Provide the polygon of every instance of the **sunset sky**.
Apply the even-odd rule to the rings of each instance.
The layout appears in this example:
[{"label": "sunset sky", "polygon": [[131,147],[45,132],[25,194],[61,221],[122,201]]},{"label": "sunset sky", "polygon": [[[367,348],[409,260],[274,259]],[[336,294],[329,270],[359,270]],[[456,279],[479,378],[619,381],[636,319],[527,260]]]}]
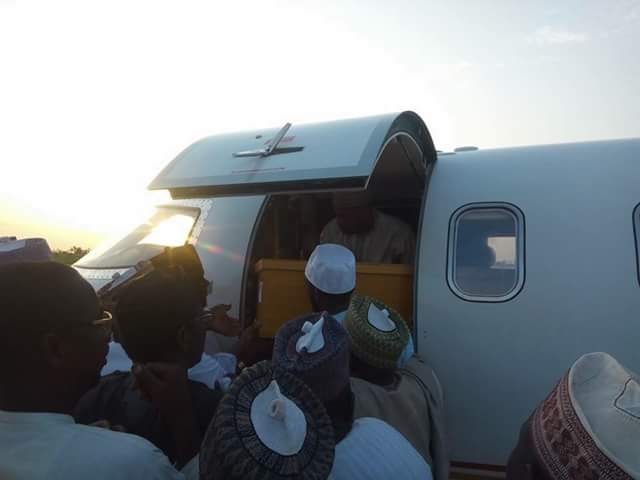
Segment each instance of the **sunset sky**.
[{"label": "sunset sky", "polygon": [[395,1],[174,1],[0,1],[0,235],[45,236],[53,247],[94,246],[98,240],[133,223],[164,194],[144,191],[152,177],[181,150],[200,137],[221,132],[368,115],[410,109],[424,117],[439,150],[464,145],[490,147],[640,136],[640,0],[530,1],[505,0]]}]

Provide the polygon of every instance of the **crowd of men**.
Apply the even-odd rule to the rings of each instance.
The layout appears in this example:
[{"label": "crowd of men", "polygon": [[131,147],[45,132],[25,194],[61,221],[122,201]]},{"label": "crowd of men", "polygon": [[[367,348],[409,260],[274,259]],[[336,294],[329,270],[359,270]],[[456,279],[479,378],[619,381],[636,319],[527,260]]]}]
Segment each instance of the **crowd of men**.
[{"label": "crowd of men", "polygon": [[[72,268],[53,262],[16,259],[0,267],[0,474],[2,480],[100,478],[147,479],[448,479],[449,475],[443,393],[435,371],[415,352],[409,328],[400,314],[376,299],[356,294],[356,255],[341,242],[317,245],[307,262],[305,280],[313,311],[284,323],[275,336],[271,359],[244,365],[258,326],[254,324],[240,333],[237,320],[226,315],[229,306],[206,307],[208,281],[198,265],[165,260],[143,270],[119,286],[117,298],[99,297],[90,285]],[[640,385],[638,377],[605,353],[592,353],[580,358],[524,424],[506,471],[508,479],[640,479]],[[203,352],[207,329],[241,337],[233,354],[210,356]],[[405,256],[410,245],[388,233],[405,229],[389,226],[384,232],[390,239],[389,258]],[[337,206],[352,213],[354,223],[363,222],[361,197],[343,197]],[[362,259],[373,240],[353,244]],[[322,236],[335,238],[330,224]],[[196,253],[187,246],[182,252],[192,256]]]}]

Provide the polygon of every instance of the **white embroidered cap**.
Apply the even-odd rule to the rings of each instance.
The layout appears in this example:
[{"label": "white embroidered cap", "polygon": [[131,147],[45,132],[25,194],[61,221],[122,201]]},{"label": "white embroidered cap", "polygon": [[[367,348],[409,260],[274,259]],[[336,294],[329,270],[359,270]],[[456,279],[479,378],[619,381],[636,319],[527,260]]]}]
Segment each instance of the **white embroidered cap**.
[{"label": "white embroidered cap", "polygon": [[574,364],[569,373],[569,394],[576,413],[582,424],[601,451],[618,466],[633,478],[640,478],[640,380],[638,376],[624,367],[614,358],[606,353],[598,352],[585,355]]},{"label": "white embroidered cap", "polygon": [[356,262],[355,257],[350,250],[342,246],[334,244],[322,244],[315,248],[308,261],[305,270],[305,276],[310,283],[317,288],[322,291],[329,294],[338,295],[348,293],[354,290],[356,285]]},{"label": "white embroidered cap", "polygon": [[256,396],[251,405],[251,422],[260,441],[269,449],[281,455],[294,455],[300,451],[304,443],[307,433],[307,425],[304,413],[296,404],[282,394],[277,383],[274,379],[268,387]]}]

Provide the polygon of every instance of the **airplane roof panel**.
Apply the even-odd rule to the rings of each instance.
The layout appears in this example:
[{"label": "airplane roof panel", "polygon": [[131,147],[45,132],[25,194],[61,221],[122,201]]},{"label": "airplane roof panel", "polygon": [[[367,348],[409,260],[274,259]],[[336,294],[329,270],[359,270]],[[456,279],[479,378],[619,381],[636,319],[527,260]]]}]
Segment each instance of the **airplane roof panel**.
[{"label": "airplane roof panel", "polygon": [[277,128],[212,136],[196,142],[179,154],[150,184],[149,189],[169,189],[174,197],[182,197],[259,194],[292,191],[315,191],[365,188],[382,150],[389,139],[400,134],[410,136],[422,150],[425,163],[435,160],[435,150],[428,130],[418,115],[412,112],[312,124],[288,125],[281,129]]}]

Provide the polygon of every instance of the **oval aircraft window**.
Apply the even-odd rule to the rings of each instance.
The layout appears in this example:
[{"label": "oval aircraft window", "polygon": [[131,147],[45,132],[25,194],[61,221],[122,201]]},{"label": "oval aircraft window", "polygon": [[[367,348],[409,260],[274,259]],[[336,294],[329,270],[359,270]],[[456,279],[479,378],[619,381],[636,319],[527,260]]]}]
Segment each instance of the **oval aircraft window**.
[{"label": "oval aircraft window", "polygon": [[524,222],[521,212],[513,207],[502,204],[479,204],[466,206],[454,213],[450,224],[448,283],[454,293],[465,300],[476,301],[505,301],[515,296],[522,287],[524,275],[523,268]]}]

